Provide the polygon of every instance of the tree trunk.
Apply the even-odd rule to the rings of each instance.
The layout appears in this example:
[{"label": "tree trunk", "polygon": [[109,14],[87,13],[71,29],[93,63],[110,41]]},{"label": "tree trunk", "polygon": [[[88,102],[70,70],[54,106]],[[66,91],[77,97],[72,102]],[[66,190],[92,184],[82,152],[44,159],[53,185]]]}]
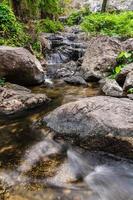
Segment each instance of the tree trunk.
[{"label": "tree trunk", "polygon": [[14,12],[17,17],[20,17],[21,15],[21,0],[12,0],[12,5]]},{"label": "tree trunk", "polygon": [[101,12],[106,12],[106,9],[108,0],[103,0]]}]

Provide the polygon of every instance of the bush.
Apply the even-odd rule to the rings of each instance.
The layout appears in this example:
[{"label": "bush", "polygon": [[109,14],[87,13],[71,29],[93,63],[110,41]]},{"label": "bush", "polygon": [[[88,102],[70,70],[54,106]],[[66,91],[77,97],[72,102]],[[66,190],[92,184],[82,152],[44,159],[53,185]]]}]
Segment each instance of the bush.
[{"label": "bush", "polygon": [[9,7],[10,6],[5,5],[4,3],[0,3],[0,45],[5,45],[20,46],[24,45],[28,40],[29,39],[27,35],[24,32],[22,24],[19,23],[16,18],[13,12]]},{"label": "bush", "polygon": [[94,13],[84,18],[84,20],[81,25],[81,26],[83,30],[91,33],[94,34],[100,33],[100,34],[112,36],[133,37],[133,11],[125,11],[127,12],[115,13]]},{"label": "bush", "polygon": [[83,8],[83,9],[76,11],[73,12],[69,17],[67,21],[67,25],[69,25],[70,26],[79,24],[83,21],[84,17],[90,14],[90,12],[89,8]]},{"label": "bush", "polygon": [[51,21],[49,18],[45,19],[37,21],[35,26],[37,27],[35,28],[37,33],[43,32],[50,33],[56,33],[58,31],[64,30],[62,29],[64,28],[62,24],[62,23],[57,20],[56,21],[52,20]]}]

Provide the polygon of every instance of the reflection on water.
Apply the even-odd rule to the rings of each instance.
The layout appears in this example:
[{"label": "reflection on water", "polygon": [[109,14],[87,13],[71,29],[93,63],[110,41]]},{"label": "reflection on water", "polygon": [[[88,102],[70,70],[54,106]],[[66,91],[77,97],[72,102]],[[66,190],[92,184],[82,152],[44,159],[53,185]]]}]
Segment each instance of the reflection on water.
[{"label": "reflection on water", "polygon": [[46,93],[52,100],[48,107],[41,107],[18,118],[10,119],[0,119],[0,134],[1,138],[0,143],[0,199],[3,200],[59,200],[105,200],[133,200],[133,194],[132,190],[133,182],[133,171],[132,162],[125,160],[106,154],[98,152],[89,152],[82,149],[68,147],[63,141],[57,142],[53,141],[52,133],[48,129],[35,131],[33,127],[34,122],[55,108],[67,102],[74,101],[80,98],[99,94],[99,89],[93,85],[87,88],[65,85],[63,87],[58,83],[56,83],[54,88],[36,87],[32,90],[37,93]]},{"label": "reflection on water", "polygon": [[87,88],[65,85],[62,86],[62,83],[56,82],[54,88],[47,88],[43,87],[45,86],[32,88],[33,91],[37,93],[46,93],[52,100],[48,107],[45,106],[40,108],[34,109],[34,112],[28,112],[24,115],[23,116],[12,119],[0,119],[0,137],[1,135],[0,144],[0,167],[10,167],[19,163],[20,158],[23,157],[24,151],[32,145],[39,141],[43,141],[42,140],[46,135],[42,133],[38,133],[33,130],[32,125],[37,120],[38,120],[47,113],[66,102],[73,101],[74,101],[79,98],[89,96],[97,95],[99,92],[98,86],[93,86],[93,85]]}]

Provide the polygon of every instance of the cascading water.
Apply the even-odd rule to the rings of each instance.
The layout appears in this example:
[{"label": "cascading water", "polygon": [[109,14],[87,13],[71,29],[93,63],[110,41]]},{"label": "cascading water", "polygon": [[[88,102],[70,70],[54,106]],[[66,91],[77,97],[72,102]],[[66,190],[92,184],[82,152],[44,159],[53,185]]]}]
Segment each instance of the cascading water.
[{"label": "cascading water", "polygon": [[[58,191],[58,197],[62,194],[63,188],[71,191],[71,195],[67,198],[64,197],[64,199],[72,199],[73,194],[75,197],[75,191],[78,195],[79,199],[86,200],[133,200],[133,165],[132,161],[128,162],[129,161],[114,156],[102,153],[92,152],[84,152],[80,149],[73,149],[70,147],[66,147],[66,145],[55,142],[51,140],[46,140],[39,142],[26,151],[25,156],[22,158],[20,166],[16,168],[16,171],[12,171],[6,170],[0,173],[0,181],[9,187],[16,187],[16,185],[24,185],[26,186],[31,183],[46,185],[54,190]],[[46,162],[50,159],[54,159],[50,156],[54,155],[58,155],[58,154],[62,155],[64,161],[60,164],[58,168],[51,177],[43,178],[33,178],[28,176],[27,173],[32,171],[36,165],[40,162]],[[39,199],[46,200],[45,195]],[[34,199],[31,193],[30,200]],[[51,198],[47,196],[47,200],[51,200]],[[22,195],[26,197],[26,193]]]},{"label": "cascading water", "polygon": [[92,167],[87,158],[84,157],[79,154],[75,153],[75,151],[68,151],[67,155],[72,168],[74,173],[78,176],[80,175],[83,179],[86,184],[87,184],[88,188],[92,190],[92,194],[89,200],[126,200],[124,199],[132,200],[133,198],[133,164],[124,163],[120,161],[117,162],[112,160],[112,164],[105,163],[104,165],[96,165]]},{"label": "cascading water", "polygon": [[49,77],[56,78],[56,73],[57,71],[62,69],[63,68],[65,63],[69,63],[71,61],[77,62],[77,60],[83,56],[87,47],[86,43],[82,40],[81,40],[79,36],[80,32],[81,31],[76,29],[76,32],[75,30],[71,30],[71,32],[66,33],[52,34],[44,37],[52,44],[52,46],[51,50],[47,51],[45,55],[46,56],[47,68],[47,74]]}]

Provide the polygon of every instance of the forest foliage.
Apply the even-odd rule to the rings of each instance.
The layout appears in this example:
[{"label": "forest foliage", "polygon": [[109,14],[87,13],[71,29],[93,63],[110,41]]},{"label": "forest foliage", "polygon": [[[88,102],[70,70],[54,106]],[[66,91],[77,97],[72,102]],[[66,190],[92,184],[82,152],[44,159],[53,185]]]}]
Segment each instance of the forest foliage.
[{"label": "forest foliage", "polygon": [[[12,0],[0,0],[0,45],[24,46],[28,43],[33,43],[35,48],[40,45],[35,44],[37,37],[40,32],[50,32],[55,33],[63,30],[63,24],[58,20],[60,15],[64,15],[66,11],[66,5],[70,4],[71,0]],[[120,37],[133,37],[133,11],[117,12],[119,11],[109,12],[100,12],[92,13],[88,7],[78,10],[73,10],[69,16],[66,25],[72,26],[76,24],[80,25],[81,28],[88,33],[94,35],[99,34]]]},{"label": "forest foliage", "polygon": [[[61,0],[15,0],[17,1],[11,0],[5,0],[0,3],[0,45],[22,46],[24,46],[28,43],[32,43],[37,41],[32,41],[33,39],[36,40],[35,36],[36,34],[36,38],[40,32],[52,32],[54,33],[58,31],[63,29],[63,25],[58,20],[58,15],[59,15],[63,12],[63,8]],[[70,0],[66,0],[64,1],[68,1]],[[31,34],[34,33],[33,35]]]},{"label": "forest foliage", "polygon": [[133,11],[126,11],[124,12],[116,13],[118,12],[109,13],[93,13],[88,16],[85,17],[81,25],[82,29],[93,34],[99,34],[113,36],[129,37],[133,37]]}]

